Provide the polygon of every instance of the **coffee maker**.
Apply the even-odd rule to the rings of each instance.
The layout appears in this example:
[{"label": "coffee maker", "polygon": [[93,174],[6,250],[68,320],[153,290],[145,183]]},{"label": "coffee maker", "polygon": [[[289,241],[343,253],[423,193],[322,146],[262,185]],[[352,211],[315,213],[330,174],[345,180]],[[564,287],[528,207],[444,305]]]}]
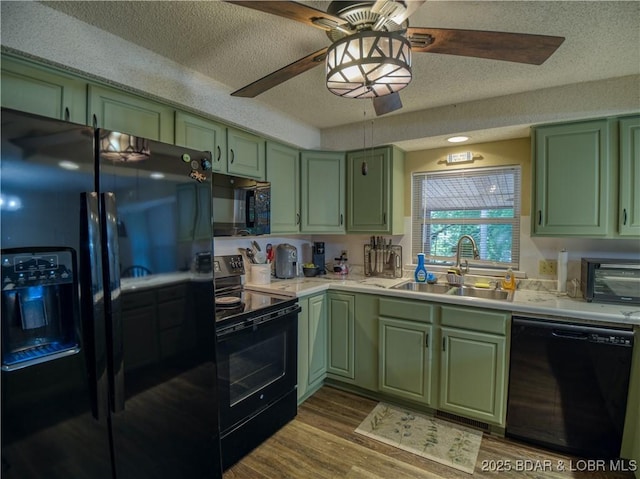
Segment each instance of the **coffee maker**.
[{"label": "coffee maker", "polygon": [[280,244],[276,247],[275,260],[275,277],[283,279],[289,279],[297,276],[297,249],[290,244],[284,243],[285,244]]},{"label": "coffee maker", "polygon": [[313,247],[313,263],[317,269],[317,274],[320,275],[326,274],[325,267],[325,242],[314,242]]}]

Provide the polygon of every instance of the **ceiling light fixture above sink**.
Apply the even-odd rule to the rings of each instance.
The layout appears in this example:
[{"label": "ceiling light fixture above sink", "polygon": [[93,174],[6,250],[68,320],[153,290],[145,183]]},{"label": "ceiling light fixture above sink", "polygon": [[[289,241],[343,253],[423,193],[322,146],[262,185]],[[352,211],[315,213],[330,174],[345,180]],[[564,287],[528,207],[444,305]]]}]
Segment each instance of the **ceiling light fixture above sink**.
[{"label": "ceiling light fixture above sink", "polygon": [[459,143],[468,141],[470,138],[467,136],[453,136],[455,137],[451,137],[447,138],[447,141],[451,143]]}]

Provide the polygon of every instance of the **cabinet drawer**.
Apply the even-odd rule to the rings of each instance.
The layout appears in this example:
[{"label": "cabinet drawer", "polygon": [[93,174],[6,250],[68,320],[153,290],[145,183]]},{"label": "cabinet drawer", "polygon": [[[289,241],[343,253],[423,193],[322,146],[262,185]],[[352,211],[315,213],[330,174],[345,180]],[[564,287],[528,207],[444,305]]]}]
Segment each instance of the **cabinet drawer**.
[{"label": "cabinet drawer", "polygon": [[155,295],[154,291],[151,290],[147,291],[127,293],[123,293],[121,298],[122,302],[122,306],[123,310],[128,310],[140,308],[149,306],[155,304]]},{"label": "cabinet drawer", "polygon": [[183,284],[174,285],[158,289],[158,300],[160,304],[161,304],[167,301],[171,301],[184,298],[186,295],[186,284],[182,283]]},{"label": "cabinet drawer", "polygon": [[435,318],[435,311],[436,305],[427,302],[406,300],[390,298],[381,298],[379,302],[379,312],[380,316],[399,318],[419,321],[431,323]]},{"label": "cabinet drawer", "polygon": [[442,326],[473,330],[495,334],[506,335],[507,331],[507,323],[510,316],[509,312],[450,306],[442,306],[441,313],[441,322]]}]

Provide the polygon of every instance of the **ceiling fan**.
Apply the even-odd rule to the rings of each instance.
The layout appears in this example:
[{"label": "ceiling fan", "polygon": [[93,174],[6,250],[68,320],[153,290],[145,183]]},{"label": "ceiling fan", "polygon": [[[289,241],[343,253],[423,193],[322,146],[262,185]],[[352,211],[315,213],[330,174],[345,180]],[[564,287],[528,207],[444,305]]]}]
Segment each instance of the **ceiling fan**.
[{"label": "ceiling fan", "polygon": [[399,1],[395,0],[355,1],[332,1],[325,12],[294,1],[261,1],[225,0],[231,3],[298,21],[325,30],[332,44],[308,55],[255,81],[230,95],[252,98],[326,61],[327,69],[327,88],[337,95],[353,98],[372,98],[377,116],[402,108],[398,92],[411,81],[411,53],[438,53],[539,65],[548,59],[564,41],[564,37],[501,32],[420,27],[409,27],[408,19],[426,0]]}]

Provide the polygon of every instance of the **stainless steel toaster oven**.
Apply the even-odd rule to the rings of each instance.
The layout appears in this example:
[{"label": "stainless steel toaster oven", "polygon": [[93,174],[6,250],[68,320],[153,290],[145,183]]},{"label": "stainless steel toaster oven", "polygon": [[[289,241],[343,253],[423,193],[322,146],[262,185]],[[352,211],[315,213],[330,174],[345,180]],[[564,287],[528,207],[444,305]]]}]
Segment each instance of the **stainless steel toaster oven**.
[{"label": "stainless steel toaster oven", "polygon": [[581,286],[584,299],[590,302],[605,302],[627,304],[640,304],[640,259],[614,259],[582,258],[581,265]]}]

